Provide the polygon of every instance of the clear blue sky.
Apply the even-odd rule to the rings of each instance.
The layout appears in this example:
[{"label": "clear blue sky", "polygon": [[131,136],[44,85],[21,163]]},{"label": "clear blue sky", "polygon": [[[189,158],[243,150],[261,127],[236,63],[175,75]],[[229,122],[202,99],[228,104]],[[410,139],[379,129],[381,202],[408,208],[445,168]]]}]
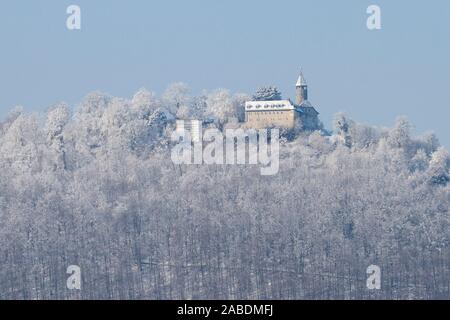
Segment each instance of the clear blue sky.
[{"label": "clear blue sky", "polygon": [[[168,84],[179,80],[188,83],[195,95],[203,89],[227,88],[234,92],[252,92],[260,85],[273,84],[280,88],[284,96],[293,97],[293,86],[301,66],[310,84],[310,99],[321,113],[321,118],[329,128],[333,114],[343,110],[354,120],[381,126],[391,126],[398,115],[407,115],[416,127],[417,132],[433,130],[445,146],[450,147],[450,1],[362,0],[284,0],[277,1],[207,0],[121,1],[109,0],[35,1],[15,0],[2,3],[0,10],[0,118],[16,105],[23,105],[27,111],[42,111],[56,102],[64,101],[74,106],[90,91],[100,90],[116,96],[128,97],[143,86],[160,94]],[[75,3],[82,8],[82,31],[66,30],[66,7]],[[382,31],[369,31],[366,27],[366,8],[372,3],[382,8]]]}]

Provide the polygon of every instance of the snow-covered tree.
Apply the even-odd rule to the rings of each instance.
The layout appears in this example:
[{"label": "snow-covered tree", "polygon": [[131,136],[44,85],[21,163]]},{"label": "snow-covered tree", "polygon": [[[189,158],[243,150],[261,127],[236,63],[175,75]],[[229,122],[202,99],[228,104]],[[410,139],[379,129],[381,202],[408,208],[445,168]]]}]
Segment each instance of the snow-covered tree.
[{"label": "snow-covered tree", "polygon": [[[329,136],[316,132],[287,132],[280,148],[280,172],[269,178],[260,175],[260,167],[253,165],[174,165],[170,158],[169,137],[175,115],[167,109],[173,107],[183,116],[203,118],[214,117],[220,129],[235,125],[236,114],[246,97],[219,90],[190,98],[184,90],[175,90],[160,98],[143,89],[131,99],[122,99],[94,93],[87,96],[71,117],[68,106],[59,104],[49,109],[45,118],[19,112],[2,122],[0,140],[0,299],[409,299],[446,299],[450,297],[450,198],[449,155],[433,136],[413,137],[406,121],[399,121],[393,129],[380,129],[360,124],[340,114],[336,119],[333,135]],[[383,290],[369,291],[366,286],[366,268],[375,263],[382,268]],[[82,268],[82,290],[66,290],[67,266],[74,264]]]},{"label": "snow-covered tree", "polygon": [[450,181],[449,169],[450,167],[450,156],[447,150],[442,147],[440,147],[437,151],[433,153],[430,161],[429,170],[430,180],[432,184],[439,185],[447,185]]},{"label": "snow-covered tree", "polygon": [[269,87],[260,87],[256,92],[253,97],[253,100],[260,101],[282,100],[281,94],[278,90],[277,87],[271,86],[267,86]]},{"label": "snow-covered tree", "polygon": [[167,108],[171,113],[175,115],[180,107],[189,105],[191,99],[189,87],[185,83],[180,82],[174,83],[169,86],[162,95],[161,100],[163,107]]},{"label": "snow-covered tree", "polygon": [[66,149],[64,136],[63,132],[67,123],[69,122],[70,113],[67,105],[63,104],[59,104],[51,108],[47,113],[47,118],[44,129],[46,133],[49,150],[53,155],[54,159],[54,164],[55,168],[65,169],[67,168],[66,153]]},{"label": "snow-covered tree", "polygon": [[224,89],[218,89],[208,94],[206,102],[207,106],[206,110],[205,115],[212,118],[220,125],[222,125],[228,121],[228,119],[235,116],[235,108],[232,97],[229,91]]},{"label": "snow-covered tree", "polygon": [[146,118],[157,109],[160,107],[160,103],[157,99],[154,93],[142,88],[137,92],[134,95],[131,101],[131,105],[139,112],[141,117]]},{"label": "snow-covered tree", "polygon": [[233,100],[234,114],[236,117],[240,122],[244,122],[245,120],[245,102],[250,100],[250,96],[247,94],[242,93],[238,93],[233,96]]},{"label": "snow-covered tree", "polygon": [[411,125],[407,119],[403,117],[399,118],[399,120],[398,118],[394,127],[389,133],[387,139],[388,144],[393,148],[404,148],[409,144],[410,140]]},{"label": "snow-covered tree", "polygon": [[334,131],[335,131],[339,141],[346,146],[350,148],[351,147],[353,142],[352,139],[350,132],[351,127],[355,124],[354,123],[353,121],[348,119],[346,115],[342,113],[340,113],[334,116],[333,125]]}]

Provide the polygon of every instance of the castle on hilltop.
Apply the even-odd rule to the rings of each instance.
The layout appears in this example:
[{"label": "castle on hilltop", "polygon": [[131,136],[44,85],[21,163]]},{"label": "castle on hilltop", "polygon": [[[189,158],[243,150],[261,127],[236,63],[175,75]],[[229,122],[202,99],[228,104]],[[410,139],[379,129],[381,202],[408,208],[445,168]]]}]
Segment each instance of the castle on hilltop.
[{"label": "castle on hilltop", "polygon": [[[245,112],[245,121],[241,126],[248,129],[262,129],[274,127],[288,129],[296,129],[306,131],[322,130],[318,116],[319,114],[314,107],[308,100],[308,86],[305,78],[301,72],[295,85],[296,91],[295,104],[290,99],[284,100],[278,90],[274,87],[261,88],[253,98],[253,100],[245,102],[244,110]],[[206,119],[176,119],[176,130],[182,132],[188,133],[191,141],[197,142],[202,140],[202,133],[203,127],[215,122],[213,117]]]},{"label": "castle on hilltop", "polygon": [[308,100],[308,86],[305,78],[301,71],[296,84],[296,94],[295,103],[292,103],[290,99],[286,100],[281,99],[281,95],[277,93],[260,97],[255,96],[253,100],[245,102],[245,117],[246,127],[257,129],[272,127],[277,127],[289,129],[296,128],[302,129],[308,131],[319,130],[320,124],[318,117],[319,114],[313,106]]}]

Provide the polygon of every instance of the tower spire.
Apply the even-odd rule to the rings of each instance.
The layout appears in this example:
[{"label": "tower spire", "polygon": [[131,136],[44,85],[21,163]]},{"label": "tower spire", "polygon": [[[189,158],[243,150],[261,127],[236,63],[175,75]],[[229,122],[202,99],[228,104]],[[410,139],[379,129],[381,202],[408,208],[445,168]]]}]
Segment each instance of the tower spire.
[{"label": "tower spire", "polygon": [[296,86],[296,87],[307,86],[307,83],[302,71],[303,70],[300,70],[300,74],[297,81]]}]

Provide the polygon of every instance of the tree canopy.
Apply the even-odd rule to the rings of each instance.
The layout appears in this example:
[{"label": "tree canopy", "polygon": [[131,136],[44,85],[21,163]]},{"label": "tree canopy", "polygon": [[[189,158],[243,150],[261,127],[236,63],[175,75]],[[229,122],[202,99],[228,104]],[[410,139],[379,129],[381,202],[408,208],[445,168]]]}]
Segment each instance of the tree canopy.
[{"label": "tree canopy", "polygon": [[[65,103],[50,108],[43,121],[36,115],[17,109],[0,125],[0,299],[295,299],[450,298],[450,204],[449,155],[434,135],[412,136],[407,119],[399,119],[393,129],[381,129],[360,124],[343,115],[336,116],[335,129],[329,136],[320,132],[298,133],[282,143],[280,151],[280,173],[270,177],[260,176],[258,167],[243,165],[174,165],[170,160],[170,137],[177,112],[205,117],[211,115],[218,119],[218,126],[239,115],[247,96],[219,90],[192,97],[184,85],[176,84],[160,97],[142,89],[130,100],[94,93],[87,96],[73,114]],[[373,263],[383,269],[382,290],[373,293],[366,288],[366,268]],[[70,265],[79,265],[82,273],[82,291],[71,291],[66,288],[66,268]]]},{"label": "tree canopy", "polygon": [[266,101],[281,100],[282,98],[281,94],[278,90],[277,87],[271,86],[267,86],[269,87],[260,87],[256,92],[253,97],[253,100],[258,101]]}]

